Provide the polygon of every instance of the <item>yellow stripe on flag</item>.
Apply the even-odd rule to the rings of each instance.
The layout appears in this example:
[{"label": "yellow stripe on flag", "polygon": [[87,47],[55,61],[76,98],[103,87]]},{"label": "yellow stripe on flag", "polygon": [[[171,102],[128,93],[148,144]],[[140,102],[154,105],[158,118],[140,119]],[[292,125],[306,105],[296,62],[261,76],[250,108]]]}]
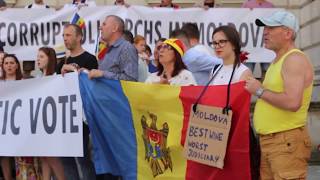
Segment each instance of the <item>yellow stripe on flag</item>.
[{"label": "yellow stripe on flag", "polygon": [[[183,124],[183,109],[182,104],[179,98],[180,87],[161,85],[151,85],[139,83],[122,81],[121,83],[124,92],[128,99],[131,109],[134,122],[134,127],[136,132],[137,148],[137,167],[137,174],[138,179],[161,179],[165,180],[170,179],[185,179],[186,164],[186,160],[183,156],[183,148],[180,144],[182,124]],[[163,156],[156,158],[159,153],[155,153],[158,151],[153,151],[152,155],[146,153],[151,146],[154,149],[161,149],[158,152],[168,152],[168,156]],[[149,146],[145,146],[144,138],[145,136],[149,141]],[[144,131],[143,129],[142,119],[146,119],[146,125]],[[166,138],[165,138],[167,126],[169,130]]]}]

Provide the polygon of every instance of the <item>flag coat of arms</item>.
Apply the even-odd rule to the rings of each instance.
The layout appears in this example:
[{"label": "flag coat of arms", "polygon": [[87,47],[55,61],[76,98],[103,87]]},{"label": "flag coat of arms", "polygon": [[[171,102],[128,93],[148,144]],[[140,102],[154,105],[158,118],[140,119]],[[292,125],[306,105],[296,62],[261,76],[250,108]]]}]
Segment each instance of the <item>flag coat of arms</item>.
[{"label": "flag coat of arms", "polygon": [[[181,87],[164,85],[153,85],[133,82],[110,80],[103,78],[89,80],[86,74],[80,73],[80,90],[84,108],[92,136],[93,144],[95,169],[98,174],[109,173],[119,175],[128,180],[137,179],[189,179],[232,180],[237,179],[246,180],[251,179],[250,168],[249,143],[249,117],[250,95],[244,88],[244,82],[232,84],[231,89],[230,103],[233,112],[232,121],[224,163],[223,169],[213,167],[187,160],[183,154],[183,145],[185,141],[191,107],[204,87],[198,86]],[[223,108],[226,103],[227,86],[210,86],[199,103]]]}]

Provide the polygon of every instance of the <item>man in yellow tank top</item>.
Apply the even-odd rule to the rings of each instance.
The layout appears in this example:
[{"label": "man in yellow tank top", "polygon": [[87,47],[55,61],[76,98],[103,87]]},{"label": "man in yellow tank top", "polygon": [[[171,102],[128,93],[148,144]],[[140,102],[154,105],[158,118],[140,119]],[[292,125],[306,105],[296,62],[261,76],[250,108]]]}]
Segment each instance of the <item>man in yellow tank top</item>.
[{"label": "man in yellow tank top", "polygon": [[266,48],[275,52],[276,56],[266,73],[265,79],[262,84],[258,80],[251,78],[247,78],[245,88],[251,93],[255,95],[259,98],[257,101],[254,114],[254,126],[259,136],[261,151],[261,157],[260,174],[262,180],[306,179],[307,173],[307,162],[310,156],[310,152],[311,148],[309,135],[305,126],[307,117],[308,109],[311,98],[313,83],[313,69],[311,63],[301,50],[296,49],[294,42],[299,29],[299,25],[295,16],[291,13],[284,11],[279,11],[266,18],[260,18],[256,20],[256,26],[264,26],[263,40]]}]

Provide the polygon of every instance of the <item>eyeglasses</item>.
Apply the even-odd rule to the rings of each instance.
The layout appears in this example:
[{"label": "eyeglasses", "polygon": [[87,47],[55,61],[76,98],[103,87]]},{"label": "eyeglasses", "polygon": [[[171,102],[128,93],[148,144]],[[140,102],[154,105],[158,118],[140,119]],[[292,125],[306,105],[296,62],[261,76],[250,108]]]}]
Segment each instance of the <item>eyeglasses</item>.
[{"label": "eyeglasses", "polygon": [[224,47],[229,40],[218,40],[220,41],[215,41],[211,42],[211,46],[215,49],[217,48],[221,48]]},{"label": "eyeglasses", "polygon": [[172,46],[171,46],[167,44],[161,44],[163,45],[159,45],[157,48],[158,52],[159,51],[163,48],[168,50],[172,50],[173,49]]}]

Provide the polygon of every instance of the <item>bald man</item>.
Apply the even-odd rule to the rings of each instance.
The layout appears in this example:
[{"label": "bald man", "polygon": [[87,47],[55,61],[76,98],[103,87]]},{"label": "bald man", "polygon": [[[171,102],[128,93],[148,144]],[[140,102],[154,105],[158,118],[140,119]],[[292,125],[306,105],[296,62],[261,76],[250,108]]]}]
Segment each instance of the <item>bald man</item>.
[{"label": "bald man", "polygon": [[93,78],[104,77],[108,79],[122,80],[133,81],[138,81],[138,56],[137,51],[134,46],[123,38],[124,25],[124,21],[119,17],[114,15],[111,15],[106,17],[101,27],[100,26],[101,36],[102,40],[108,44],[108,51],[106,55],[103,60],[99,64],[99,68],[89,71],[89,78]]}]

